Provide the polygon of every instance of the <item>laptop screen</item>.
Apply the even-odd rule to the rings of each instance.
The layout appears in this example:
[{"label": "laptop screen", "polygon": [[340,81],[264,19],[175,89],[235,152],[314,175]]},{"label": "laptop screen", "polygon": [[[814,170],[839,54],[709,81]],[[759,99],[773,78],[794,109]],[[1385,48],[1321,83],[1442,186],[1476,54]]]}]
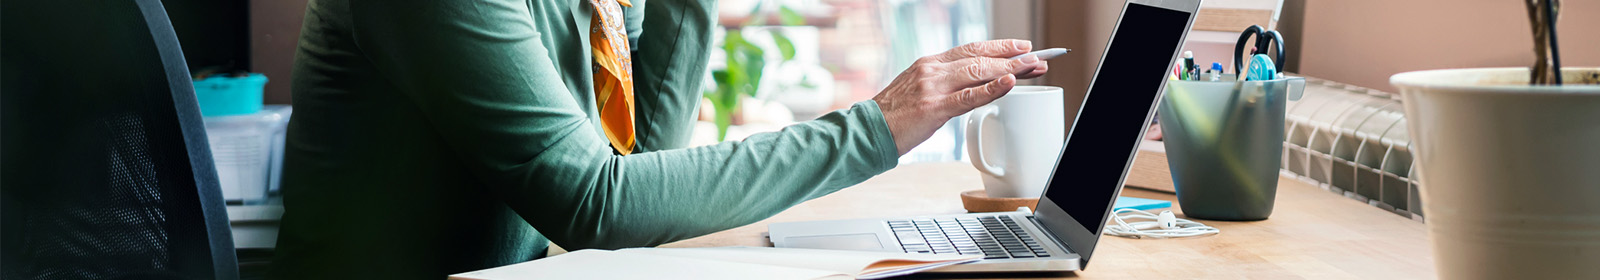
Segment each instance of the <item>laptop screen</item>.
[{"label": "laptop screen", "polygon": [[1127,168],[1131,165],[1138,144],[1156,108],[1156,104],[1190,23],[1190,13],[1135,3],[1128,3],[1106,50],[1057,163],[1049,184],[1035,214],[1040,223],[1080,255],[1085,266],[1103,228],[1112,203],[1121,187]]}]

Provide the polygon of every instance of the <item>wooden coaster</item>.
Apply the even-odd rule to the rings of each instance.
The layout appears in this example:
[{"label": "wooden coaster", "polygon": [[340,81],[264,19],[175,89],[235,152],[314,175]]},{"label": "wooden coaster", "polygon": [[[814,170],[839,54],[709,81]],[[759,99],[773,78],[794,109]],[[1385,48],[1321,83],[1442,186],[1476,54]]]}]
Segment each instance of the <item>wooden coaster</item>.
[{"label": "wooden coaster", "polygon": [[1028,207],[1031,209],[1035,208],[1038,202],[1039,198],[992,198],[987,196],[983,189],[966,191],[961,193],[961,198],[965,209],[973,213],[984,212],[1001,212],[1016,211],[1018,207]]}]

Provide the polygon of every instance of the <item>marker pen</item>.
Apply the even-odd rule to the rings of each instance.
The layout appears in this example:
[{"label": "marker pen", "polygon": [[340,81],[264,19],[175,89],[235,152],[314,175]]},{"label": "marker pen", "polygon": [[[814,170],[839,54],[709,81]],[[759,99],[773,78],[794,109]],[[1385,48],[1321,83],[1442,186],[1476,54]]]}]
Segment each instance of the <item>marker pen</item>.
[{"label": "marker pen", "polygon": [[1194,57],[1192,51],[1186,51],[1183,53],[1184,61],[1184,71],[1187,77],[1187,80],[1199,80],[1199,71],[1198,67],[1194,61]]},{"label": "marker pen", "polygon": [[1211,70],[1209,72],[1209,81],[1219,81],[1221,75],[1224,70],[1222,65],[1217,62],[1213,62],[1211,66]]}]

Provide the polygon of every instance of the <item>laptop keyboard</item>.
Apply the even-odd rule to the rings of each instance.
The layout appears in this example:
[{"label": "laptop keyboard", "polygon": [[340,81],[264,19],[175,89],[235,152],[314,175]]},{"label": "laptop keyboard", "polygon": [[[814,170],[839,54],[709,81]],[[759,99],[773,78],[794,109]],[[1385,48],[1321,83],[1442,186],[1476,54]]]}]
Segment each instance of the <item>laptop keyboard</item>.
[{"label": "laptop keyboard", "polygon": [[1026,232],[1010,216],[979,216],[975,217],[926,218],[903,220],[888,220],[887,224],[896,235],[904,251],[909,253],[983,255],[987,259],[1050,257],[1040,243]]}]

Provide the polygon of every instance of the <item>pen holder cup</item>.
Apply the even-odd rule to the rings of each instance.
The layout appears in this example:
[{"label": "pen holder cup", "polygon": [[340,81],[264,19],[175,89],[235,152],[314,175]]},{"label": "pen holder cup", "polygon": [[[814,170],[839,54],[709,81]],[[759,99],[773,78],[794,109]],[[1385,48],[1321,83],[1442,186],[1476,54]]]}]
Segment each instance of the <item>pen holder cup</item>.
[{"label": "pen holder cup", "polygon": [[1195,81],[1169,80],[1159,108],[1160,125],[1174,186],[1184,215],[1194,218],[1213,220],[1246,221],[1267,219],[1273,209],[1284,137],[1286,100],[1298,100],[1305,88],[1305,79],[1298,77],[1289,77],[1281,79],[1256,81]]}]

